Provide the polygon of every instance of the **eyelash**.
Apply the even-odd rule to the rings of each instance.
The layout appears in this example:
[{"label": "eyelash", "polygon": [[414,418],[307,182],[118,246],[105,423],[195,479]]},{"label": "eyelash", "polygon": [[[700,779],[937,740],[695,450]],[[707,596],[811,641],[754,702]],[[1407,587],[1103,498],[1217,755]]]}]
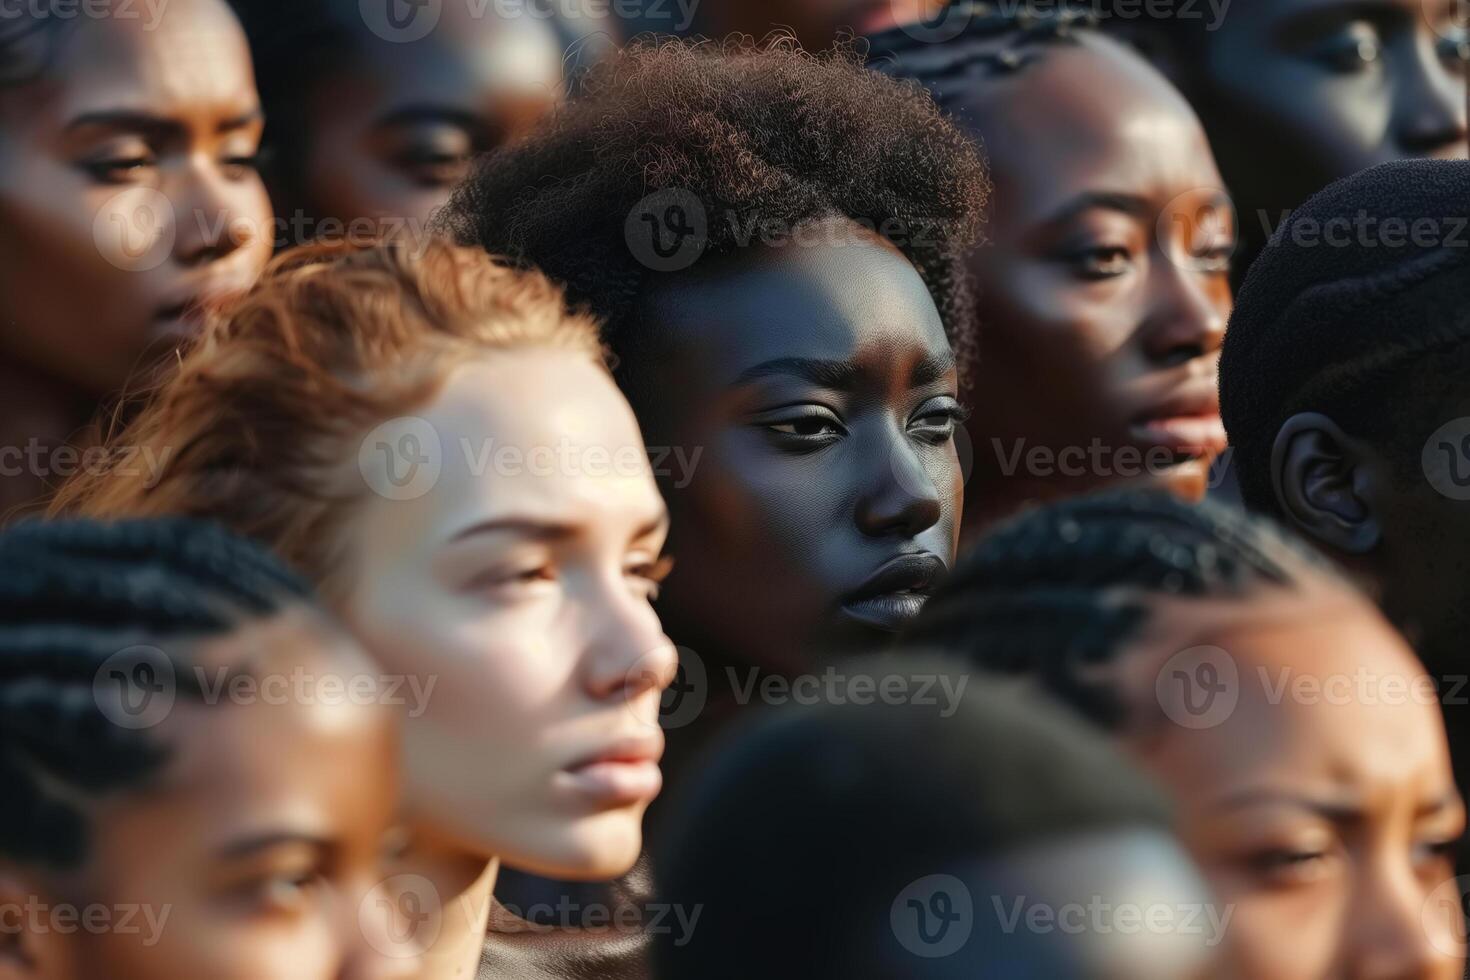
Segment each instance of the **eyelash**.
[{"label": "eyelash", "polygon": [[[151,155],[116,157],[88,162],[82,166],[96,181],[109,184],[122,184],[130,182],[138,171],[155,168],[158,164],[156,158]],[[258,173],[263,163],[263,155],[258,153],[253,155],[224,157],[220,161],[220,165],[232,180],[244,179],[253,173]]]},{"label": "eyelash", "polygon": [[629,574],[644,581],[647,592],[647,597],[650,602],[656,601],[659,597],[664,583],[672,572],[675,564],[673,556],[660,556],[656,561],[635,566],[628,570]]},{"label": "eyelash", "polygon": [[[819,410],[778,420],[760,423],[760,427],[799,450],[815,451],[833,443],[846,435],[846,429],[832,412]],[[943,419],[937,426],[928,426],[942,431],[919,436],[935,444],[941,444],[952,438],[954,429],[968,418],[968,411],[957,403],[928,410],[910,421],[910,432],[914,429],[916,423],[928,419]],[[780,430],[787,428],[794,428],[804,424],[819,424],[832,432],[804,433]]]}]

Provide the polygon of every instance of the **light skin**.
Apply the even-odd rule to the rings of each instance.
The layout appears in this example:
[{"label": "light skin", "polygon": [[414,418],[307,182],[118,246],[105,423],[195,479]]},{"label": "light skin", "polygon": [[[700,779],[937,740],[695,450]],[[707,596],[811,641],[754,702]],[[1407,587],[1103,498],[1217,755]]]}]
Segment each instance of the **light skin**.
[{"label": "light skin", "polygon": [[[146,733],[173,753],[147,785],[83,803],[90,839],[83,866],[64,871],[0,865],[0,902],[8,909],[32,909],[0,940],[0,976],[8,980],[69,980],[102,976],[124,980],[209,976],[227,980],[386,978],[415,976],[415,949],[394,943],[390,914],[381,907],[384,839],[397,814],[397,718],[382,705],[292,698],[207,704],[180,698],[166,719]],[[202,645],[192,661],[210,674],[221,669],[259,678],[300,670],[313,677],[377,675],[359,649],[311,613],[291,612]],[[77,928],[89,906],[108,909],[107,928]],[[68,926],[66,909],[79,913]]]},{"label": "light skin", "polygon": [[443,469],[430,491],[412,500],[365,496],[346,529],[341,612],[385,669],[436,683],[425,712],[405,722],[406,800],[416,839],[408,857],[440,882],[446,909],[465,911],[467,921],[448,924],[431,955],[430,977],[451,976],[477,962],[495,874],[484,872],[494,856],[533,873],[579,880],[608,879],[628,871],[642,849],[642,816],[661,786],[659,700],[675,669],[675,655],[650,604],[658,589],[667,519],[633,415],[607,373],[582,352],[526,348],[464,363],[416,415],[434,429],[443,448]]},{"label": "light skin", "polygon": [[[986,148],[995,188],[984,241],[968,263],[977,281],[982,352],[969,400],[976,471],[967,500],[968,526],[979,529],[1029,503],[1128,482],[1167,488],[1191,500],[1204,496],[1211,463],[1225,447],[1217,400],[1218,354],[1231,304],[1228,276],[1235,235],[1231,210],[1201,126],[1189,107],[1157,72],[1112,40],[1088,33],[1075,43],[1040,46],[1034,61],[1013,74],[1001,73],[954,83],[953,111]],[[1050,464],[1027,461],[1040,448]]]},{"label": "light skin", "polygon": [[[808,668],[825,649],[851,650],[883,640],[916,616],[934,580],[952,562],[957,540],[962,480],[953,433],[961,416],[954,360],[933,300],[916,270],[894,246],[844,220],[832,220],[803,244],[755,248],[668,279],[645,298],[641,314],[651,347],[638,355],[660,365],[657,384],[629,383],[650,444],[703,453],[684,487],[668,487],[675,552],[684,556],[659,606],[671,635],[705,656],[793,672]],[[873,591],[873,576],[897,560],[909,570]]]},{"label": "light skin", "polygon": [[1465,809],[1456,790],[1434,690],[1407,645],[1365,601],[1324,593],[1309,599],[1264,600],[1232,611],[1188,602],[1166,614],[1126,667],[1124,689],[1136,705],[1153,699],[1158,674],[1180,648],[1180,636],[1227,651],[1239,672],[1239,701],[1227,718],[1209,728],[1185,728],[1159,716],[1126,738],[1131,750],[1171,792],[1180,807],[1181,834],[1222,905],[1235,906],[1228,939],[1242,975],[1263,980],[1392,977],[1450,980],[1463,974],[1464,935],[1457,895],[1441,902],[1454,872],[1453,850],[1465,828]]},{"label": "light skin", "polygon": [[[22,446],[34,435],[50,446],[66,441],[98,402],[121,389],[130,374],[197,326],[197,306],[249,287],[269,258],[271,210],[254,162],[263,123],[244,35],[224,0],[171,0],[154,28],[149,19],[75,17],[59,35],[53,67],[37,81],[0,88],[0,362],[0,391],[6,391],[0,444]],[[40,473],[0,479],[0,505],[24,502],[45,487]]]}]

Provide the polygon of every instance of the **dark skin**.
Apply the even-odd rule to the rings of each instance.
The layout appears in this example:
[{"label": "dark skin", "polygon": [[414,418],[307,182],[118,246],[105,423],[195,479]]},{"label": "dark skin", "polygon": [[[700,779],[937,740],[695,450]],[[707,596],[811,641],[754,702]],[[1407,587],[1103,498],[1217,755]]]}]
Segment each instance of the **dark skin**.
[{"label": "dark skin", "polygon": [[[978,530],[1024,505],[1130,481],[1161,486],[1194,500],[1204,495],[1210,462],[1224,448],[1216,395],[1219,349],[1231,304],[1228,274],[1235,233],[1222,182],[1197,118],[1162,76],[1113,40],[1088,33],[1076,43],[1038,47],[1039,59],[1018,72],[958,82],[952,105],[957,116],[986,147],[995,187],[985,242],[974,251],[969,265],[977,280],[983,353],[969,400],[976,475],[969,485],[967,527]],[[1026,456],[1039,447],[1049,451],[1056,466],[1029,465]],[[1098,465],[1080,454],[1097,443],[1105,449]]]},{"label": "dark skin", "polygon": [[562,88],[562,50],[550,21],[536,17],[471,16],[476,4],[444,3],[436,29],[419,40],[404,43],[388,42],[371,33],[354,5],[341,26],[351,33],[350,51],[314,83],[307,97],[307,130],[300,158],[277,160],[282,179],[273,191],[278,213],[287,223],[287,245],[343,231],[320,225],[329,218],[348,226],[357,221],[388,234],[422,235],[433,211],[443,205],[473,156],[524,136],[560,100]]},{"label": "dark skin", "polygon": [[652,346],[638,355],[659,366],[657,385],[634,385],[631,394],[649,445],[704,450],[687,488],[665,487],[672,518],[671,550],[679,561],[658,606],[670,636],[708,658],[793,672],[808,668],[821,651],[880,640],[916,616],[929,585],[922,567],[878,587],[885,595],[865,603],[858,594],[878,569],[905,554],[937,573],[952,563],[960,514],[961,476],[953,435],[960,413],[953,358],[935,305],[918,273],[894,246],[843,220],[823,225],[849,244],[760,248],[712,262],[661,283],[645,297],[640,315]]},{"label": "dark skin", "polygon": [[801,3],[792,3],[781,0],[718,0],[696,6],[695,32],[714,37],[722,37],[732,33],[742,33],[761,38],[778,29],[793,34],[807,49],[816,50],[829,46],[841,33],[872,34],[901,23],[914,22],[933,14],[944,0],[807,0]]},{"label": "dark skin", "polygon": [[1236,0],[1214,30],[1193,30],[1188,48],[1177,35],[1144,32],[1141,39],[1169,74],[1178,81],[1202,117],[1241,216],[1242,231],[1253,252],[1279,224],[1282,210],[1293,208],[1332,181],[1386,161],[1414,157],[1465,158],[1466,153],[1465,63],[1459,46],[1466,34],[1454,17],[1453,0]]},{"label": "dark skin", "polygon": [[[263,124],[244,34],[223,0],[187,0],[169,4],[153,29],[146,18],[77,18],[63,33],[49,74],[0,91],[0,438],[0,446],[24,448],[33,436],[50,449],[67,443],[99,403],[121,388],[132,371],[197,327],[197,307],[248,287],[269,257],[270,206],[254,163]],[[0,516],[35,501],[59,475],[26,468],[22,474],[0,476]]]}]

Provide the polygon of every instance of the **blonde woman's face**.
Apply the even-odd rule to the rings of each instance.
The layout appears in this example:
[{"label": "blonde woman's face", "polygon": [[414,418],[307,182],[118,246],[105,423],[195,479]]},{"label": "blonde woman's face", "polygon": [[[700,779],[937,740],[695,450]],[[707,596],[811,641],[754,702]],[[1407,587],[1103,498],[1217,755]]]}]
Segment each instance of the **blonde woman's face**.
[{"label": "blonde woman's face", "polygon": [[419,831],[446,844],[532,872],[578,879],[609,878],[628,870],[641,849],[641,817],[661,786],[659,698],[675,671],[675,655],[652,608],[667,520],[634,417],[608,375],[584,353],[531,348],[459,366],[435,399],[410,418],[392,419],[364,438],[357,470],[373,490],[349,524],[346,618],[388,673],[404,678],[407,808]]}]

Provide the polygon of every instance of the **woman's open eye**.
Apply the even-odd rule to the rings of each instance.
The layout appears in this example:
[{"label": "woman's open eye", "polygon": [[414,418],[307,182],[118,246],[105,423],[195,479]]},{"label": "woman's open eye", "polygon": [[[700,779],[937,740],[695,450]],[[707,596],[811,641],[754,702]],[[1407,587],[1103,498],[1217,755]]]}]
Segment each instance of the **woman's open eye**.
[{"label": "woman's open eye", "polygon": [[958,402],[951,400],[940,402],[927,404],[914,416],[909,426],[910,431],[919,437],[936,444],[941,444],[953,438],[956,428],[963,423],[968,414]]},{"label": "woman's open eye", "polygon": [[828,409],[818,406],[805,406],[755,422],[756,426],[772,435],[776,439],[800,448],[818,448],[829,444],[847,434],[840,419]]},{"label": "woman's open eye", "polygon": [[1360,21],[1349,25],[1343,30],[1319,43],[1309,51],[1309,57],[1334,72],[1342,74],[1353,74],[1367,71],[1379,63],[1383,56],[1383,42],[1377,30],[1372,24]]},{"label": "woman's open eye", "polygon": [[1461,837],[1450,838],[1420,842],[1415,846],[1415,864],[1422,869],[1434,870],[1453,866],[1461,847]]},{"label": "woman's open eye", "polygon": [[83,166],[86,172],[99,182],[113,184],[123,184],[136,182],[148,176],[157,165],[156,158],[149,153],[123,156],[112,156],[88,161]]},{"label": "woman's open eye", "polygon": [[1133,265],[1133,258],[1129,248],[1117,246],[1102,246],[1073,252],[1068,258],[1080,278],[1097,281],[1120,277],[1130,271]]},{"label": "woman's open eye", "polygon": [[674,568],[674,559],[669,556],[664,556],[652,562],[644,561],[630,565],[626,573],[636,590],[651,602],[658,599],[662,586]]}]

